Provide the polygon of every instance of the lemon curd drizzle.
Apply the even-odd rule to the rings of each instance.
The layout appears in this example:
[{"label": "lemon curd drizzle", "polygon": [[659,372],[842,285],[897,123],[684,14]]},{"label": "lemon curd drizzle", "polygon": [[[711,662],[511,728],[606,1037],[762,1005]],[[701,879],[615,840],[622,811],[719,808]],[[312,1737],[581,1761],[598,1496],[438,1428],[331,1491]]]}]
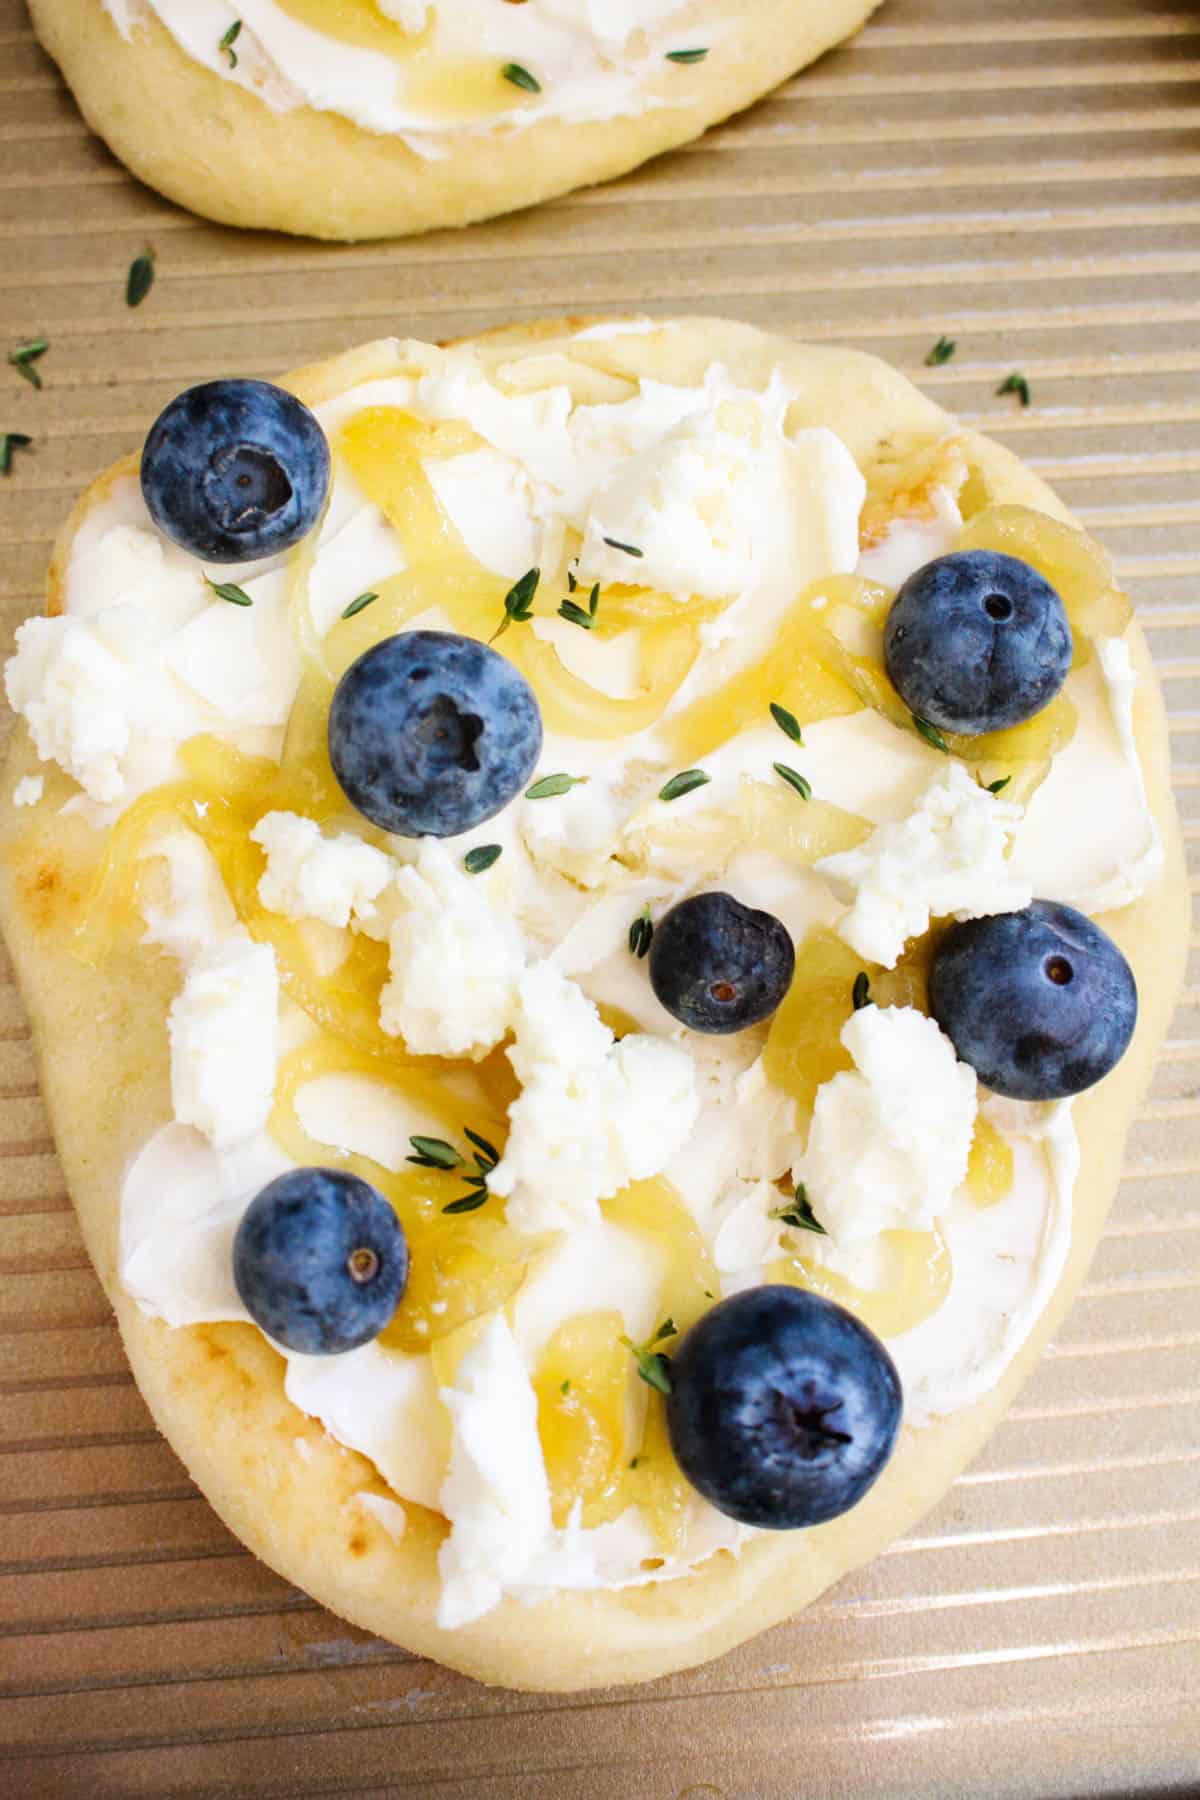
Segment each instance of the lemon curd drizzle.
[{"label": "lemon curd drizzle", "polygon": [[[461,633],[488,640],[501,620],[506,583],[476,562],[436,496],[423,464],[480,447],[465,424],[429,424],[394,406],[361,411],[341,430],[334,451],[398,533],[408,566],[373,585],[378,600],[321,635],[312,616],[310,586],[317,546],[306,541],[289,558],[287,602],[304,669],[278,764],[201,736],[182,746],[183,778],[145,794],[114,825],[76,941],[80,955],[98,961],[116,939],[138,936],[156,840],[171,826],[195,831],[213,854],[238,917],[252,936],[274,946],[285,991],[312,1021],[312,1035],[280,1063],[270,1132],[297,1163],[337,1163],[367,1178],[395,1204],[413,1249],[409,1291],[380,1342],[409,1354],[429,1350],[444,1384],[490,1312],[511,1306],[549,1243],[512,1231],[493,1202],[468,1215],[445,1215],[454,1177],[408,1166],[398,1172],[312,1138],[302,1125],[296,1100],[306,1084],[327,1075],[354,1075],[390,1087],[455,1144],[466,1125],[501,1147],[514,1081],[501,1049],[477,1066],[413,1057],[378,1026],[378,996],[387,973],[387,947],[347,931],[337,967],[316,956],[307,928],[266,910],[257,895],[265,857],[248,832],[267,810],[294,810],[324,822],[347,811],[329,765],[325,739],[329,703],[339,676],[362,651],[437,606]],[[683,1546],[692,1494],[670,1455],[662,1398],[639,1382],[615,1312],[590,1312],[564,1322],[544,1347],[533,1375],[556,1523],[579,1501],[585,1526],[605,1522],[636,1501],[665,1555]],[[797,597],[771,652],[716,691],[664,721],[663,732],[680,763],[697,761],[782,704],[804,725],[871,707],[905,730],[912,724],[885,676],[880,648],[890,591],[852,576],[833,577]],[[638,631],[644,691],[626,700],[606,695],[566,669],[553,646],[524,626],[507,634],[503,649],[529,678],[551,731],[611,741],[658,724],[700,653],[700,627],[723,603],[685,602],[627,584],[605,589],[595,632]],[[765,1075],[792,1098],[806,1124],[818,1086],[852,1064],[840,1041],[856,975],[867,973],[876,1003],[925,1006],[925,977],[935,933],[913,945],[892,972],[867,966],[830,931],[816,930],[798,948],[795,981],[766,1034]],[[801,867],[864,840],[869,823],[817,798],[802,805],[782,789],[744,777],[735,814],[696,811],[631,835],[621,859],[633,865],[664,849],[716,870],[741,849],[768,849]],[[961,545],[1001,549],[1029,560],[1063,593],[1083,661],[1093,632],[1119,633],[1130,615],[1101,551],[1074,529],[1020,507],[985,506],[965,523]],[[939,1231],[884,1233],[888,1285],[861,1290],[794,1246],[768,1272],[844,1302],[885,1337],[911,1329],[939,1307],[951,1280],[950,1255]],[[639,1235],[662,1268],[660,1315],[682,1333],[722,1291],[707,1248],[681,1198],[664,1178],[633,1184],[603,1204],[605,1219]],[[984,739],[948,741],[979,775],[1010,774],[1019,793],[1031,793],[1074,728],[1074,707],[1062,696],[1029,724]],[[995,1205],[1012,1187],[1012,1147],[982,1118],[971,1151],[966,1190],[978,1206]],[[535,610],[553,612],[574,543],[569,540]],[[476,1082],[477,1104],[463,1100],[463,1070]],[[343,17],[366,16],[363,7],[342,5]],[[613,1014],[614,1028],[633,1029],[633,1020]]]}]

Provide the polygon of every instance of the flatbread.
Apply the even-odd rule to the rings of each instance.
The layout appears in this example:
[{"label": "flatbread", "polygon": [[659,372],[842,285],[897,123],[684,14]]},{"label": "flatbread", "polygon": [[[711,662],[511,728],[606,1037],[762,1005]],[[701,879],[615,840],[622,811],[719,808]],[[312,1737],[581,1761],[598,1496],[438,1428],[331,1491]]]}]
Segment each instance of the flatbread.
[{"label": "flatbread", "polygon": [[[142,1313],[120,1288],[116,1273],[118,1198],[126,1162],[171,1114],[165,1015],[179,978],[175,963],[154,949],[122,948],[97,970],[73,958],[69,942],[102,840],[79,819],[58,813],[73,785],[50,768],[43,798],[33,811],[13,807],[14,782],[38,765],[23,727],[15,735],[0,793],[0,916],[28,1009],[59,1151],[90,1255],[115,1309],[136,1379],[163,1432],[230,1529],[267,1563],[335,1611],[369,1630],[489,1682],[534,1689],[566,1690],[647,1679],[707,1660],[794,1612],[912,1526],[978,1451],[1038,1358],[1084,1276],[1116,1187],[1126,1131],[1149,1079],[1182,974],[1187,928],[1185,871],[1169,782],[1164,709],[1137,624],[1127,637],[1139,675],[1134,726],[1151,804],[1166,850],[1165,872],[1142,898],[1103,920],[1137,973],[1141,1012],[1132,1046],[1113,1074],[1075,1103],[1082,1153],[1069,1262],[1046,1311],[994,1390],[971,1407],[917,1430],[905,1425],[896,1454],[875,1487],[851,1513],[817,1529],[752,1538],[738,1557],[720,1552],[685,1579],[618,1591],[560,1593],[533,1607],[510,1598],[477,1622],[452,1632],[437,1627],[437,1551],[447,1529],[441,1517],[406,1503],[407,1527],[398,1543],[354,1496],[388,1491],[366,1458],[342,1448],[284,1398],[282,1361],[253,1327],[231,1324],[172,1330]],[[861,464],[944,436],[954,421],[887,365],[857,352],[800,346],[740,325],[693,319],[660,331],[576,340],[582,320],[513,328],[477,340],[476,352],[489,371],[538,351],[557,382],[569,357],[583,379],[597,371],[696,384],[716,360],[743,386],[762,387],[777,366],[799,395],[789,424],[832,423]],[[968,455],[998,498],[1070,517],[1052,492],[1003,447],[967,431]],[[49,609],[57,611],[70,536],[125,463],[86,494],[60,536],[50,574]],[[304,371],[288,383],[312,400],[349,385],[356,362],[351,358]]]},{"label": "flatbread", "polygon": [[185,55],[160,21],[149,14],[130,42],[121,36],[99,0],[31,0],[30,9],[39,40],[59,65],[88,123],[137,177],[194,212],[230,224],[339,240],[404,235],[483,219],[620,175],[745,107],[859,29],[879,0],[740,0],[737,6],[697,0],[678,15],[679,44],[706,44],[706,28],[721,23],[720,53],[680,71],[686,102],[650,108],[639,115],[579,123],[545,119],[521,129],[447,135],[443,154],[428,160],[398,138],[365,130],[342,116],[305,107],[278,113],[249,90],[221,77]]}]

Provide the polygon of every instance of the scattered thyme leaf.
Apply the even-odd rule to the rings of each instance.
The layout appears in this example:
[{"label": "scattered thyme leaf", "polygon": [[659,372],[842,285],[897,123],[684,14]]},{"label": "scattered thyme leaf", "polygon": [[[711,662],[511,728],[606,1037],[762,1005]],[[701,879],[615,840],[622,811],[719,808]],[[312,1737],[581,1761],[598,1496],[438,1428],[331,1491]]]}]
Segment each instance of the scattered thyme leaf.
[{"label": "scattered thyme leaf", "polygon": [[238,65],[238,56],[233,47],[242,29],[242,22],[239,18],[233,22],[219,41],[218,50],[225,52],[228,57],[230,69],[235,69]]},{"label": "scattered thyme leaf", "polygon": [[565,1395],[569,1392],[571,1385],[570,1379],[565,1379],[560,1385],[560,1393]]},{"label": "scattered thyme leaf", "polygon": [[135,308],[141,304],[150,292],[155,278],[154,251],[148,247],[137,256],[130,265],[127,276],[126,291],[126,303],[128,307]]},{"label": "scattered thyme leaf", "polygon": [[672,1317],[668,1316],[663,1321],[649,1341],[650,1345],[656,1344],[670,1337],[678,1335],[678,1329]]},{"label": "scattered thyme leaf", "polygon": [[590,778],[578,777],[565,773],[556,773],[538,779],[524,792],[527,799],[535,800],[561,796],[575,786],[586,782]]},{"label": "scattered thyme leaf", "polygon": [[558,610],[559,616],[584,629],[591,630],[595,626],[600,590],[598,582],[592,587],[588,606],[586,610],[570,599],[564,599]]},{"label": "scattered thyme leaf", "polygon": [[636,916],[629,929],[628,944],[631,953],[639,960],[644,959],[650,948],[654,931],[654,927],[650,917],[650,907],[648,901],[641,912]]},{"label": "scattered thyme leaf", "polygon": [[640,1456],[636,1455],[629,1461],[628,1468],[632,1471],[636,1470],[642,1460]]},{"label": "scattered thyme leaf", "polygon": [[542,91],[541,84],[531,72],[521,65],[513,62],[504,65],[501,70],[502,77],[514,85],[532,94],[537,94]]},{"label": "scattered thyme leaf", "polygon": [[35,365],[37,360],[49,350],[49,341],[42,338],[29,341],[14,348],[9,354],[7,359],[20,375],[36,389],[41,389],[43,385],[40,373]]},{"label": "scattered thyme leaf", "polygon": [[340,616],[344,620],[351,619],[378,599],[378,593],[371,591],[366,591],[360,594],[345,607]]},{"label": "scattered thyme leaf", "polygon": [[527,622],[532,616],[532,604],[540,579],[540,570],[535,567],[527,571],[510,589],[504,599],[504,618],[488,643],[493,643],[504,634],[512,623]]},{"label": "scattered thyme leaf", "polygon": [[417,1154],[406,1157],[406,1161],[424,1167],[430,1167],[448,1171],[464,1166],[464,1159],[449,1143],[443,1140],[413,1134],[408,1140]]},{"label": "scattered thyme leaf", "polygon": [[455,1201],[441,1208],[442,1215],[452,1215],[470,1213],[482,1207],[489,1197],[488,1190],[484,1187],[475,1191],[468,1192]]},{"label": "scattered thyme leaf", "polygon": [[13,450],[29,447],[33,440],[29,435],[18,432],[0,432],[0,475],[7,476],[11,473]]},{"label": "scattered thyme leaf", "polygon": [[[490,1170],[498,1164],[500,1157],[498,1150],[486,1139],[469,1128],[464,1127],[464,1134],[467,1138],[487,1160],[487,1166]],[[480,1162],[481,1158],[477,1156],[475,1161]]]},{"label": "scattered thyme leaf", "polygon": [[775,772],[806,801],[812,799],[812,790],[811,785],[805,777],[788,765],[780,762],[774,762],[772,766]]},{"label": "scattered thyme leaf", "polygon": [[934,748],[945,754],[950,754],[950,748],[945,738],[939,729],[928,721],[915,713],[911,715],[913,727],[922,738]]},{"label": "scattered thyme leaf", "polygon": [[947,362],[954,356],[957,346],[956,341],[941,335],[924,358],[925,365],[933,367],[940,366]]},{"label": "scattered thyme leaf", "polygon": [[632,557],[640,559],[644,557],[644,551],[639,547],[605,536],[602,541],[608,546]]},{"label": "scattered thyme leaf", "polygon": [[1012,779],[1011,774],[987,784],[985,790],[994,795],[999,795]]},{"label": "scattered thyme leaf", "polygon": [[205,574],[204,580],[216,597],[226,602],[240,607],[247,608],[253,606],[253,599],[238,585],[231,583],[217,583]]},{"label": "scattered thyme leaf", "polygon": [[707,47],[678,50],[666,53],[666,59],[674,63],[684,65],[695,64],[704,60],[709,52]]},{"label": "scattered thyme leaf", "polygon": [[578,586],[578,581],[573,571],[568,569],[567,573],[568,593],[574,593]]},{"label": "scattered thyme leaf", "polygon": [[770,702],[769,709],[773,720],[785,735],[794,743],[803,747],[802,729],[794,714],[776,702]]},{"label": "scattered thyme leaf", "polygon": [[860,970],[854,980],[852,991],[852,1004],[855,1011],[860,1010],[870,1003],[870,981],[866,972]]},{"label": "scattered thyme leaf", "polygon": [[502,854],[503,847],[497,844],[475,846],[463,856],[463,867],[467,873],[473,875],[485,872],[497,862]]},{"label": "scattered thyme leaf", "polygon": [[704,770],[693,768],[678,773],[669,779],[660,791],[658,797],[661,801],[670,802],[689,793],[710,782],[711,778]]},{"label": "scattered thyme leaf", "polygon": [[821,1235],[827,1235],[825,1229],[816,1218],[808,1201],[804,1184],[800,1183],[796,1185],[794,1201],[789,1205],[773,1210],[769,1217],[781,1220],[784,1224],[796,1229],[802,1229]]},{"label": "scattered thyme leaf", "polygon": [[1010,393],[1015,393],[1019,396],[1021,407],[1026,409],[1030,404],[1030,387],[1027,378],[1019,372],[1013,372],[1008,375],[1004,381],[995,391],[998,396]]},{"label": "scattered thyme leaf", "polygon": [[[626,1336],[622,1336],[619,1340],[634,1356],[639,1376],[650,1386],[665,1396],[669,1396],[672,1390],[670,1371],[670,1358],[662,1352],[656,1352],[644,1346],[639,1346]],[[657,1337],[650,1342],[657,1341]]]}]

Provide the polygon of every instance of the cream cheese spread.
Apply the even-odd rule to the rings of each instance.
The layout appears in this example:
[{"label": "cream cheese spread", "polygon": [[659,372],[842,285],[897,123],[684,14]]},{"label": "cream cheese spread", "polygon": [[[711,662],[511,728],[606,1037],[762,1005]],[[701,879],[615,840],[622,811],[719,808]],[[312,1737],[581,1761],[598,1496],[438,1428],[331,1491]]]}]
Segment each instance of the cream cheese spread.
[{"label": "cream cheese spread", "polygon": [[[813,581],[861,569],[894,583],[955,542],[953,498],[918,529],[895,528],[859,563],[856,529],[865,482],[833,431],[787,431],[788,391],[779,377],[751,392],[715,366],[694,389],[643,380],[623,398],[574,404],[567,388],[504,392],[464,351],[413,353],[317,409],[329,434],[368,407],[469,424],[483,447],[426,463],[451,525],[487,568],[509,581],[537,555],[555,567],[567,532],[579,534],[581,578],[637,581],[604,537],[636,529],[666,605],[706,592],[729,602],[659,724],[615,741],[547,732],[541,768],[587,778],[552,802],[522,799],[455,843],[372,842],[292,813],[266,813],[250,834],[267,854],[259,898],[278,918],[328,933],[336,960],[360,934],[391,947],[381,1023],[418,1054],[479,1058],[503,1042],[519,1088],[490,1190],[539,1246],[521,1287],[439,1388],[430,1357],[373,1343],[339,1357],[286,1356],[288,1396],[374,1465],[399,1501],[441,1509],[452,1525],[443,1553],[443,1622],[466,1622],[502,1595],[669,1579],[746,1534],[696,1498],[683,1550],[665,1560],[635,1507],[608,1525],[553,1527],[531,1383],[538,1356],[565,1319],[607,1308],[639,1343],[657,1327],[665,1265],[655,1242],[607,1217],[600,1204],[630,1183],[664,1176],[684,1201],[726,1294],[767,1276],[783,1249],[779,1183],[804,1179],[829,1236],[803,1249],[862,1288],[878,1284],[881,1232],[938,1225],[954,1269],[945,1298],[924,1322],[891,1338],[913,1421],[959,1408],[991,1387],[1024,1340],[1064,1265],[1078,1152],[1068,1110],[984,1100],[981,1114],[1011,1147],[1016,1178],[1005,1199],[981,1209],[962,1186],[977,1107],[975,1082],[932,1022],[911,1009],[863,1007],[842,1034],[856,1066],[818,1089],[812,1124],[765,1073],[761,1032],[705,1040],[665,1014],[626,943],[630,919],[712,881],[781,917],[798,942],[816,925],[837,930],[884,963],[935,913],[995,911],[1037,893],[1094,911],[1135,897],[1162,862],[1131,731],[1135,676],[1122,640],[1106,640],[1068,682],[1080,728],[1024,811],[979,791],[958,766],[869,710],[807,726],[800,746],[755,723],[702,761],[709,783],[672,803],[657,797],[673,766],[664,729],[680,710],[762,656],[795,594]],[[23,625],[5,681],[41,755],[73,775],[98,826],[178,769],[179,744],[202,730],[276,757],[301,670],[279,561],[230,571],[255,601],[249,610],[210,600],[197,564],[159,539],[130,479],[93,507],[72,549],[63,617]],[[174,1114],[129,1167],[121,1200],[120,1276],[135,1301],[173,1326],[247,1317],[233,1283],[229,1249],[242,1210],[264,1182],[292,1164],[269,1132],[276,1057],[313,1029],[279,990],[274,955],[240,927],[214,859],[182,822],[150,842],[141,896],[147,940],[181,961],[184,981],[171,1018]],[[804,869],[774,848],[710,850],[781,754],[825,800],[872,828],[861,848]],[[399,538],[342,467],[312,550],[309,615],[321,637],[352,597],[405,566]],[[432,1125],[382,1081],[343,1072],[313,1077],[295,1096],[301,1126],[317,1142],[400,1168],[412,1134]],[[638,631],[601,640],[539,613],[536,630],[598,686],[639,692]],[[485,841],[503,852],[486,875],[464,875],[461,853]],[[599,1012],[609,1007],[637,1025],[618,1038]],[[409,624],[446,625],[436,609]]]},{"label": "cream cheese spread", "polygon": [[[418,155],[437,157],[446,133],[520,130],[544,118],[579,123],[631,115],[653,107],[680,103],[687,71],[667,60],[671,49],[688,48],[671,31],[687,0],[527,0],[519,6],[490,0],[394,0],[357,21],[351,16],[346,39],[323,28],[315,8],[264,0],[103,0],[121,36],[131,38],[146,17],[156,17],[190,59],[257,96],[276,112],[305,107],[337,114],[373,132],[400,136]],[[537,90],[504,78],[502,69],[515,65],[533,77]],[[703,47],[719,43],[729,27],[706,24]],[[221,47],[225,34],[240,21],[234,59]]]}]

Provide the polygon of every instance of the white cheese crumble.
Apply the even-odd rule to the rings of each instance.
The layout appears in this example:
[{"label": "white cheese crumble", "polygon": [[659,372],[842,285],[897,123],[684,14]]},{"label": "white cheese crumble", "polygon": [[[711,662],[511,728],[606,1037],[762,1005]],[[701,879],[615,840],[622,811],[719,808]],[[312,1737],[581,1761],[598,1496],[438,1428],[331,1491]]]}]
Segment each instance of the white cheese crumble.
[{"label": "white cheese crumble", "polygon": [[390,977],[381,994],[380,1019],[384,1032],[402,1039],[412,1053],[480,1059],[505,1036],[512,1022],[524,957],[523,939],[513,919],[490,905],[485,878],[467,875],[442,843],[424,839],[415,864],[397,871],[394,890],[402,904],[390,927]]},{"label": "white cheese crumble", "polygon": [[853,1058],[857,1069],[838,1073],[817,1090],[808,1147],[798,1167],[816,1216],[839,1246],[855,1243],[890,1229],[927,1229],[945,1208],[964,1179],[978,1106],[975,1072],[957,1060],[953,1046],[934,1021],[911,1007],[882,1009],[869,1004],[854,1013],[841,1031],[841,1041]]},{"label": "white cheese crumble", "polygon": [[42,797],[44,790],[44,775],[29,775],[20,779],[14,787],[12,798],[16,807],[31,807],[36,805]]},{"label": "white cheese crumble", "polygon": [[504,1313],[498,1312],[460,1362],[454,1386],[439,1391],[453,1424],[449,1468],[437,1505],[452,1525],[438,1555],[442,1584],[437,1620],[442,1629],[453,1629],[477,1619],[497,1604],[506,1589],[518,1585],[552,1535],[549,1486],[537,1426],[537,1398]]},{"label": "white cheese crumble", "polygon": [[507,1219],[519,1229],[534,1232],[559,1230],[596,1217],[598,1202],[631,1183],[659,1173],[687,1138],[699,1115],[699,1100],[693,1062],[684,1049],[647,1034],[631,1034],[618,1043],[582,990],[545,962],[529,968],[520,981],[514,1044],[507,1053],[523,1089],[509,1111],[510,1133],[504,1155],[489,1180],[491,1190],[508,1200]]},{"label": "white cheese crumble", "polygon": [[200,1129],[217,1148],[225,1148],[251,1137],[265,1125],[273,1103],[278,1047],[278,975],[273,948],[236,935],[201,952],[188,970],[182,991],[173,1002],[168,1016],[172,1097],[176,1120]]},{"label": "white cheese crumble", "polygon": [[16,633],[16,652],[5,668],[5,685],[10,704],[27,722],[39,759],[58,762],[94,800],[104,803],[122,799],[126,786],[122,762],[131,742],[134,708],[128,669],[79,618],[65,616],[53,618],[34,617],[25,622]]},{"label": "white cheese crumble", "polygon": [[839,934],[860,956],[893,968],[909,939],[926,932],[931,918],[952,915],[960,921],[1027,907],[1033,897],[1031,884],[1011,874],[1006,863],[1013,836],[1024,809],[978,786],[960,763],[951,761],[926,789],[913,812],[901,821],[879,825],[862,846],[823,858],[815,864],[815,870],[855,896],[849,911],[836,926]]},{"label": "white cheese crumble", "polygon": [[375,902],[393,877],[394,864],[386,854],[349,832],[326,838],[315,821],[291,812],[275,811],[261,817],[249,836],[267,851],[267,866],[258,884],[258,895],[265,908],[294,920],[315,919],[334,927],[369,924],[378,916]]}]

